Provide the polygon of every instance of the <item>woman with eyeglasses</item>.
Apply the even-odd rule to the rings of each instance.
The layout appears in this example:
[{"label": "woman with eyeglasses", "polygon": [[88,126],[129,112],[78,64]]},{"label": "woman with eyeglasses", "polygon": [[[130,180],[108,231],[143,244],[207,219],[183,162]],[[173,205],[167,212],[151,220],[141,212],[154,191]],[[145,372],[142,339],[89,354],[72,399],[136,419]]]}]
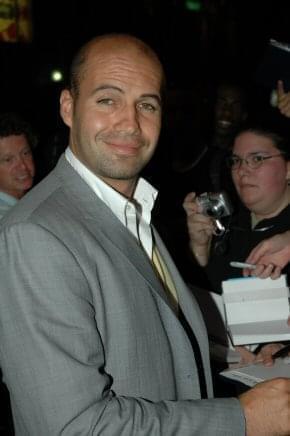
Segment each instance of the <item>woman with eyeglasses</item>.
[{"label": "woman with eyeglasses", "polygon": [[[198,264],[204,268],[215,292],[221,292],[221,281],[243,275],[243,270],[230,265],[231,261],[245,262],[252,250],[263,240],[290,230],[290,145],[284,136],[280,134],[278,129],[249,125],[238,132],[234,139],[231,154],[228,158],[227,163],[231,171],[232,179],[240,201],[240,208],[232,216],[224,234],[216,234],[216,224],[213,218],[203,213],[194,193],[190,193],[186,197],[183,205],[187,215],[187,223],[190,241],[190,249]],[[283,346],[279,344],[272,344],[263,348],[264,362],[271,362],[271,354]],[[245,348],[239,348],[245,361],[251,361],[256,357]],[[290,268],[287,264],[282,272],[290,275]]]},{"label": "woman with eyeglasses", "polygon": [[249,126],[244,128],[237,133],[233,142],[232,151],[227,163],[231,170],[233,182],[241,203],[239,209],[230,219],[229,227],[222,236],[216,234],[216,224],[213,218],[203,213],[194,193],[187,194],[184,203],[184,208],[186,212],[191,251],[199,265],[204,267],[215,292],[221,292],[221,282],[229,278],[242,276],[243,271],[230,265],[230,261],[237,261],[244,262],[254,247],[263,240],[277,234],[290,230],[290,188],[288,184],[290,179],[290,145],[278,131],[263,127],[255,126]]},{"label": "woman with eyeglasses", "polygon": [[[277,278],[280,276],[282,270],[290,261],[290,231],[286,231],[285,233],[278,234],[268,239],[265,239],[256,246],[251,252],[246,260],[247,262],[256,264],[255,272],[248,269],[243,270],[245,275],[251,275],[254,273],[260,277],[264,278],[268,277]],[[290,92],[285,92],[283,81],[279,80],[277,84],[277,105],[281,114],[289,118],[290,118]]]}]

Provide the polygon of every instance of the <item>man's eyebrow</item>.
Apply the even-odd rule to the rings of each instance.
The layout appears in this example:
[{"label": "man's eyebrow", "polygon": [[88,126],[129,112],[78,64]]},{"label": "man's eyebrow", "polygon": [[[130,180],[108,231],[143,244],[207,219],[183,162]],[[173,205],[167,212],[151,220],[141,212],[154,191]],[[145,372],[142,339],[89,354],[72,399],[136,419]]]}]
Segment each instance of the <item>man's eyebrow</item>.
[{"label": "man's eyebrow", "polygon": [[144,98],[144,97],[147,98],[151,98],[157,101],[157,102],[161,107],[162,103],[160,96],[157,94],[143,94],[139,97]]},{"label": "man's eyebrow", "polygon": [[[124,94],[124,90],[121,88],[120,88],[117,86],[109,84],[104,84],[97,87],[92,91],[92,95],[93,95],[100,91],[105,90],[115,90],[123,94]],[[157,102],[161,107],[162,103],[160,96],[157,94],[145,93],[140,96],[140,98],[151,98],[157,101]]]},{"label": "man's eyebrow", "polygon": [[241,102],[241,99],[237,97],[229,97],[231,98],[223,96],[218,96],[217,99],[219,100],[226,101],[230,101],[232,103]]},{"label": "man's eyebrow", "polygon": [[124,93],[124,91],[120,88],[114,85],[108,84],[104,84],[97,87],[92,91],[92,95],[93,95],[99,91],[106,90],[116,90],[121,93]]}]

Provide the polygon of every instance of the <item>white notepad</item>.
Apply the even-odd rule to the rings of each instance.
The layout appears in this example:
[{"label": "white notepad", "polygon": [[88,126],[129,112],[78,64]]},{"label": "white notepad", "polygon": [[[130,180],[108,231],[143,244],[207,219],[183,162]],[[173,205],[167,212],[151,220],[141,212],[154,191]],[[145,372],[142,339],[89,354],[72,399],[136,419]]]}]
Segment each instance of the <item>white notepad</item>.
[{"label": "white notepad", "polygon": [[225,377],[232,380],[237,381],[251,387],[260,382],[267,380],[273,379],[279,377],[283,377],[290,378],[290,358],[288,357],[282,359],[280,358],[276,359],[274,365],[270,367],[267,367],[260,363],[256,364],[247,365],[237,368],[227,369],[221,372],[220,374]]},{"label": "white notepad", "polygon": [[290,328],[287,324],[287,320],[289,315],[289,290],[286,281],[286,276],[282,275],[278,280],[272,280],[271,278],[263,279],[251,277],[247,278],[231,279],[223,282],[222,284],[227,326],[228,330],[235,345],[241,345],[290,340]]}]

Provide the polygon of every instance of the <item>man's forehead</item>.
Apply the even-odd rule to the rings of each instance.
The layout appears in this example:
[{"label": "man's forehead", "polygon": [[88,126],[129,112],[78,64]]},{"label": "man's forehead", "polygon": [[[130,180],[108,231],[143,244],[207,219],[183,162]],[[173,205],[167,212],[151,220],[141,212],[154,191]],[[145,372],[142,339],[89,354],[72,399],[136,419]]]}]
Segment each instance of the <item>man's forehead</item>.
[{"label": "man's forehead", "polygon": [[108,45],[101,44],[99,43],[89,49],[87,53],[86,60],[81,68],[81,79],[85,78],[86,75],[92,71],[95,75],[125,73],[138,74],[141,72],[145,73],[149,77],[151,76],[152,80],[161,82],[163,73],[161,65],[156,57],[155,57],[149,52],[144,51],[134,44],[130,44],[125,46],[106,44]]},{"label": "man's forehead", "polygon": [[230,88],[224,87],[219,90],[217,96],[219,100],[223,100],[236,102],[240,102],[242,101],[242,97],[241,93],[238,89],[234,88]]},{"label": "man's forehead", "polygon": [[118,89],[123,92],[137,93],[157,96],[161,100],[161,94],[162,76],[149,67],[140,68],[140,64],[136,63],[135,65],[121,60],[112,59],[112,62],[105,59],[100,61],[94,60],[87,63],[87,67],[83,71],[83,73],[80,79],[80,93],[82,93],[82,89],[85,93],[95,94],[95,90],[109,90]]},{"label": "man's forehead", "polygon": [[0,137],[0,152],[14,151],[19,149],[20,148],[29,147],[29,144],[25,135],[24,134],[21,134],[17,135],[11,135],[3,137]]}]

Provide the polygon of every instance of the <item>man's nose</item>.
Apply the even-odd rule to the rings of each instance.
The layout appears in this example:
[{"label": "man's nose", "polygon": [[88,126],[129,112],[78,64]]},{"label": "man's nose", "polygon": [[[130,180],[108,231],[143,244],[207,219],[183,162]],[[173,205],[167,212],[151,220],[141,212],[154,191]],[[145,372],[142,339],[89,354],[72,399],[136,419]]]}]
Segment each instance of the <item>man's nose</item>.
[{"label": "man's nose", "polygon": [[121,110],[120,118],[117,124],[119,130],[132,134],[137,132],[140,130],[139,115],[137,108],[133,106],[127,106]]},{"label": "man's nose", "polygon": [[28,169],[28,164],[27,159],[24,158],[26,157],[20,156],[18,158],[17,164],[19,168],[24,169]]},{"label": "man's nose", "polygon": [[232,113],[232,109],[230,105],[228,104],[224,104],[222,107],[221,112],[224,117],[230,117]]}]

